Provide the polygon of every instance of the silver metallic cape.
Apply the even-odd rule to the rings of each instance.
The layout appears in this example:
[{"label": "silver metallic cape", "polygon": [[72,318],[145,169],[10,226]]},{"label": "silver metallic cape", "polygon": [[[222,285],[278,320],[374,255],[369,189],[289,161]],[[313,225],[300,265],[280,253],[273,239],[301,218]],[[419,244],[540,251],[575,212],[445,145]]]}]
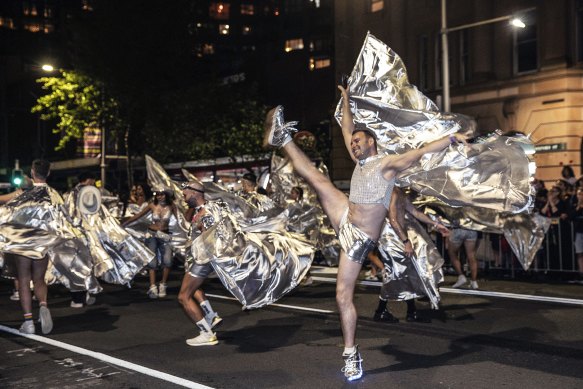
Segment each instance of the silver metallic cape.
[{"label": "silver metallic cape", "polygon": [[550,226],[550,219],[536,213],[530,213],[524,212],[519,214],[503,213],[483,208],[471,207],[451,208],[434,198],[428,197],[414,202],[418,205],[422,204],[430,207],[439,209],[441,213],[445,215],[444,221],[467,229],[491,233],[503,234],[525,271],[530,267],[539,249]]},{"label": "silver metallic cape", "polygon": [[154,254],[137,239],[130,235],[109,212],[105,205],[101,204],[98,211],[93,214],[83,214],[76,205],[81,186],[77,186],[70,192],[65,195],[65,208],[73,223],[84,235],[89,244],[89,248],[93,264],[93,269],[95,276],[109,283],[118,284],[128,284],[138,272],[154,258]]},{"label": "silver metallic cape", "polygon": [[[472,119],[463,115],[439,112],[435,104],[409,83],[405,67],[399,56],[391,49],[372,35],[368,34],[349,79],[348,88],[356,127],[364,126],[376,134],[380,152],[400,154],[412,148],[418,148],[432,141],[457,132],[474,134],[476,125]],[[475,145],[451,147],[443,152],[425,155],[420,162],[400,175],[397,182],[398,186],[409,186],[423,194],[430,194],[451,205],[474,205],[499,211],[522,212],[532,206],[534,194],[530,185],[529,160],[524,149],[532,149],[532,143],[526,138],[517,139],[504,137],[496,137]],[[342,114],[342,100],[336,107],[335,117],[341,124]]]},{"label": "silver metallic cape", "polygon": [[218,222],[195,239],[192,246],[192,254],[196,262],[210,262],[223,284],[241,303],[246,308],[259,308],[274,302],[296,287],[310,268],[314,251],[313,246],[303,240],[300,235],[288,233],[278,228],[272,230],[274,220],[269,220],[264,224],[254,224],[245,228],[240,225],[234,215],[227,213]]},{"label": "silver metallic cape", "polygon": [[93,273],[93,265],[86,240],[81,231],[74,226],[63,208],[63,200],[58,193],[47,185],[36,185],[31,189],[26,191],[0,208],[0,266],[4,265],[4,275],[15,277],[14,269],[10,266],[15,264],[4,263],[5,254],[12,254],[25,256],[37,261],[48,255],[49,264],[45,277],[48,283],[58,282],[72,290],[87,290],[93,293],[97,293],[102,289]]},{"label": "silver metallic cape", "polygon": [[[174,194],[174,202],[179,210],[177,219],[174,215],[170,218],[169,227],[169,231],[172,237],[170,243],[174,252],[185,256],[186,251],[189,223],[184,219],[183,215],[187,208],[179,183],[171,179],[162,166],[150,156],[146,154],[146,166],[149,185],[153,188],[170,188]],[[134,228],[132,234],[141,232],[145,235],[146,231],[140,231],[139,228],[132,223]]]},{"label": "silver metallic cape", "polygon": [[[287,214],[275,208],[259,213],[260,208],[240,197],[213,183],[204,183],[206,199],[223,201],[227,206],[222,213],[222,217],[211,227],[192,241],[191,251],[194,262],[202,264],[210,262],[224,285],[246,308],[258,308],[274,302],[296,287],[307,272],[313,259],[314,247],[300,235],[286,232]],[[171,181],[159,164],[158,169],[148,168],[149,181],[161,181],[167,184]],[[198,180],[194,176],[187,174],[188,180]],[[181,189],[174,192],[182,197]],[[169,187],[177,188],[179,184],[175,183]]]},{"label": "silver metallic cape", "polygon": [[442,266],[444,261],[429,235],[420,223],[406,215],[405,229],[414,249],[414,256],[406,257],[404,251],[404,245],[395,232],[388,221],[385,223],[383,231],[378,243],[378,248],[385,267],[383,273],[383,285],[381,289],[381,296],[386,299],[402,301],[425,296],[429,298],[433,308],[437,310],[440,297],[437,284],[443,280]]}]

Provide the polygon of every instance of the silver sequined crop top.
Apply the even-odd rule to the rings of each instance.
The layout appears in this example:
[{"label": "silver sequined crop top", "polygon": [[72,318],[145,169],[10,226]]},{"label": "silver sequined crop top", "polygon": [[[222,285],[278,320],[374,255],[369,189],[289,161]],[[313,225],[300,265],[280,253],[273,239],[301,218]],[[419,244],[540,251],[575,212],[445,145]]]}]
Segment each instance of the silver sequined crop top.
[{"label": "silver sequined crop top", "polygon": [[359,161],[354,170],[351,181],[349,200],[356,204],[382,204],[388,210],[395,181],[394,178],[388,181],[382,176],[380,165],[384,156],[379,154]]}]

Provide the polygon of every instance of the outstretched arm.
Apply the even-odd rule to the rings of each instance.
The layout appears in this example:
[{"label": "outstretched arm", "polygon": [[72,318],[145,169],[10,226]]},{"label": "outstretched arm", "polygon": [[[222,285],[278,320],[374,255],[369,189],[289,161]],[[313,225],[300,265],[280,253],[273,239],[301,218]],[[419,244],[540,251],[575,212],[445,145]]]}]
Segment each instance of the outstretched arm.
[{"label": "outstretched arm", "polygon": [[425,224],[433,226],[440,233],[445,236],[449,236],[449,229],[442,224],[441,222],[432,220],[431,218],[424,213],[418,210],[411,202],[407,197],[406,200],[406,211],[418,220]]},{"label": "outstretched arm", "polygon": [[353,115],[350,108],[350,102],[348,93],[346,89],[342,86],[338,84],[338,89],[341,91],[343,103],[342,104],[342,132],[346,148],[352,160],[356,162],[356,160],[352,153],[351,144],[352,134],[355,128],[353,120]]},{"label": "outstretched arm", "polygon": [[7,202],[21,194],[23,191],[20,189],[16,189],[16,190],[10,193],[2,195],[0,195],[0,204],[3,204]]},{"label": "outstretched arm", "polygon": [[148,213],[151,212],[151,202],[150,204],[137,214],[124,221],[121,226],[125,226],[142,217]]},{"label": "outstretched arm", "polygon": [[400,155],[391,155],[384,157],[383,170],[383,174],[386,179],[391,179],[400,172],[408,168],[416,162],[420,160],[423,155],[440,151],[444,149],[453,143],[460,142],[465,143],[467,136],[465,135],[456,133],[442,138],[432,142],[418,149],[412,149]]}]

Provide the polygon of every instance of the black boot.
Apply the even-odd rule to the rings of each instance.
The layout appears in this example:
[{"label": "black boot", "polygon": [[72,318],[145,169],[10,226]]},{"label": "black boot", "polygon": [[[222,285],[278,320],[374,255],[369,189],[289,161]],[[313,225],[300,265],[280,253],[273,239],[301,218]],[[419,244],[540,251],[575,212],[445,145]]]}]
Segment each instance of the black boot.
[{"label": "black boot", "polygon": [[385,309],[381,311],[376,311],[373,318],[375,322],[376,321],[384,322],[389,323],[398,323],[400,319],[398,319],[391,314],[387,309]]}]

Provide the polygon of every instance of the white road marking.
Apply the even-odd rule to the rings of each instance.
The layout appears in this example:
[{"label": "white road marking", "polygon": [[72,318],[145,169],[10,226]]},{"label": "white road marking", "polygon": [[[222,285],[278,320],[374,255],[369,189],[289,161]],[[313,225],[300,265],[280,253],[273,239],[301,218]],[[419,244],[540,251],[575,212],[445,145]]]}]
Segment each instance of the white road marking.
[{"label": "white road marking", "polygon": [[[459,289],[440,287],[439,291],[444,293],[472,295],[476,296],[510,298],[510,299],[557,303],[561,304],[578,305],[583,305],[583,300],[579,299],[565,298],[545,296],[530,295],[489,291],[481,290]],[[381,287],[382,283],[378,281],[368,281],[364,280],[356,282],[361,285]],[[316,277],[312,276],[313,280],[328,283],[336,283],[336,279],[329,277]]]},{"label": "white road marking", "polygon": [[[321,313],[325,313],[329,314],[336,313],[335,311],[315,308],[310,308],[306,307],[289,305],[281,304],[269,304],[269,306],[273,306],[287,308],[296,310],[314,312]],[[213,294],[208,294],[208,293],[205,295],[215,298],[227,300],[230,300],[239,301],[235,298],[230,296],[226,296]]]},{"label": "white road marking", "polygon": [[17,330],[6,326],[0,325],[0,330],[5,332],[24,337],[43,343],[70,351],[79,354],[88,356],[126,369],[131,370],[169,382],[188,388],[201,389],[212,389],[212,387],[207,386],[156,370],[116,358],[102,353],[96,352],[42,336],[36,335],[22,334]]}]

